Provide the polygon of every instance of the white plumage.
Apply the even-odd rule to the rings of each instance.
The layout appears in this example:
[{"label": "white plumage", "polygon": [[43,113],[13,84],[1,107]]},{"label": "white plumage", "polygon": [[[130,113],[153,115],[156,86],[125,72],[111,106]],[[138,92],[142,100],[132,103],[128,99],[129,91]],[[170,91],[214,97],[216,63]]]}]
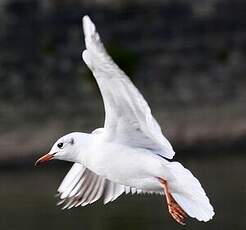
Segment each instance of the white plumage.
[{"label": "white plumage", "polygon": [[109,139],[118,137],[124,143],[134,146],[141,146],[152,147],[152,151],[155,151],[159,154],[171,160],[175,154],[171,145],[168,140],[164,137],[158,124],[153,116],[152,117],[151,111],[146,101],[124,72],[116,65],[106,51],[95,28],[95,26],[91,21],[87,15],[83,19],[83,25],[85,37],[86,50],[84,50],[82,56],[84,61],[93,73],[101,91],[104,103],[106,116],[104,125]]},{"label": "white plumage", "polygon": [[92,72],[98,84],[102,95],[105,108],[105,119],[104,128],[96,129],[90,134],[76,132],[61,137],[53,146],[49,153],[39,159],[37,163],[53,159],[65,160],[75,162],[58,189],[58,194],[61,200],[58,204],[62,204],[65,209],[90,204],[103,197],[105,204],[116,199],[123,193],[152,193],[165,194],[170,214],[180,223],[184,225],[184,218],[188,215],[201,221],[208,221],[213,217],[214,211],[204,191],[199,182],[190,171],[177,162],[170,162],[166,159],[172,159],[175,153],[169,141],[165,138],[146,101],[127,76],[113,61],[106,51],[95,28],[89,17],[85,15],[83,22],[86,48],[82,55],[83,59]]}]

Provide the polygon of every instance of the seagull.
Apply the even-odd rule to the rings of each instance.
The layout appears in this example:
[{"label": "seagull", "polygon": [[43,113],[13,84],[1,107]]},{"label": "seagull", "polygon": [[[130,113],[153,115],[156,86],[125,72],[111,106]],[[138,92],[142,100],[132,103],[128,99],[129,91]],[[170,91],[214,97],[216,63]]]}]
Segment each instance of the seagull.
[{"label": "seagull", "polygon": [[175,153],[169,141],[164,136],[158,123],[151,113],[150,107],[141,94],[128,77],[117,65],[108,54],[101,40],[94,24],[88,16],[84,16],[82,21],[86,48],[82,54],[82,58],[93,74],[101,92],[105,109],[105,118],[104,127],[96,129],[92,133],[72,132],[58,139],[49,152],[38,159],[36,165],[55,159],[73,162],[73,166],[63,180],[58,189],[59,205],[63,205],[63,209],[68,209],[93,203],[103,197],[104,205],[115,200],[124,193],[139,194],[147,193],[163,195],[170,215],[181,225],[185,225],[188,216],[204,222],[211,220],[214,214],[214,210],[200,183],[189,170],[184,167],[181,163],[171,160]]}]

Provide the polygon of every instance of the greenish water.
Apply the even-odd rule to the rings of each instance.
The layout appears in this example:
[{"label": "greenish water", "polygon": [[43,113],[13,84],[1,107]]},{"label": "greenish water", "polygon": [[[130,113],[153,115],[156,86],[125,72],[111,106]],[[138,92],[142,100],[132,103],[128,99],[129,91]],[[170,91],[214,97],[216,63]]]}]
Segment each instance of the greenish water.
[{"label": "greenish water", "polygon": [[206,159],[198,159],[190,158],[182,162],[187,167],[198,177],[210,198],[211,202],[215,206],[216,215],[213,220],[206,224],[192,219],[188,220],[186,228],[176,224],[168,214],[166,206],[162,197],[157,195],[123,195],[118,199],[108,205],[104,206],[101,201],[89,206],[76,208],[69,210],[62,211],[56,204],[56,200],[54,195],[59,184],[66,171],[60,168],[57,169],[52,163],[41,168],[36,168],[24,170],[4,170],[0,171],[0,230],[11,229],[26,230],[33,229],[38,230],[51,229],[55,230],[90,229],[116,230],[127,229],[139,229],[143,230],[154,229],[197,229],[201,230],[206,229],[212,230],[224,229],[222,230],[246,229],[246,183],[245,179],[246,175],[246,158],[241,155],[230,156]]}]

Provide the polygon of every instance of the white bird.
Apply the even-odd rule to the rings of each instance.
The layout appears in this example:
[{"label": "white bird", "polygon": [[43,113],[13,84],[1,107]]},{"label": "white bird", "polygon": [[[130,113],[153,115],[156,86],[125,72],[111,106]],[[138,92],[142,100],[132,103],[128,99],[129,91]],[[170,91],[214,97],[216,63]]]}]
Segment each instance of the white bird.
[{"label": "white bird", "polygon": [[105,204],[116,199],[123,193],[157,193],[165,196],[169,212],[178,223],[185,224],[185,218],[189,216],[205,222],[213,218],[214,212],[209,200],[199,182],[190,171],[177,162],[171,162],[166,159],[172,159],[175,153],[170,143],[164,136],[147,103],[141,94],[126,75],[114,62],[105,49],[96,30],[95,26],[88,16],[83,16],[83,26],[86,48],[83,52],[82,58],[93,74],[101,92],[105,108],[105,119],[104,128],[95,129],[91,134],[78,132],[70,133],[58,139],[49,152],[37,160],[36,165],[52,159],[56,159],[74,162],[74,164],[62,182],[58,189],[59,196],[61,200],[58,204],[64,204],[63,208],[70,208],[90,204],[103,197]]}]

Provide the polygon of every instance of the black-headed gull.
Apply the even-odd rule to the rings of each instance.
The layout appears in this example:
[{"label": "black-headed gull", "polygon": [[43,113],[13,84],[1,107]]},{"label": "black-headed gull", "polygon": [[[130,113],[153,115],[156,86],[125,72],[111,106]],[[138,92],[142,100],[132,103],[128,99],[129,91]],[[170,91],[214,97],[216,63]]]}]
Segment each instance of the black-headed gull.
[{"label": "black-headed gull", "polygon": [[75,163],[62,182],[58,189],[60,200],[59,204],[64,204],[63,208],[70,208],[90,204],[103,197],[105,204],[116,199],[123,193],[157,193],[165,196],[169,212],[178,223],[185,224],[185,218],[189,216],[205,222],[213,218],[214,212],[209,200],[199,182],[190,171],[177,162],[171,162],[166,159],[172,159],[175,153],[170,143],[163,135],[160,127],[153,116],[147,103],[141,94],[126,75],[114,62],[105,49],[96,30],[95,26],[88,16],[84,16],[83,21],[86,48],[83,52],[82,58],[92,72],[99,86],[102,95],[105,108],[105,119],[104,128],[97,129],[90,134],[78,132],[67,134],[56,141],[49,153],[38,159],[36,164],[55,159],[70,161]]}]

